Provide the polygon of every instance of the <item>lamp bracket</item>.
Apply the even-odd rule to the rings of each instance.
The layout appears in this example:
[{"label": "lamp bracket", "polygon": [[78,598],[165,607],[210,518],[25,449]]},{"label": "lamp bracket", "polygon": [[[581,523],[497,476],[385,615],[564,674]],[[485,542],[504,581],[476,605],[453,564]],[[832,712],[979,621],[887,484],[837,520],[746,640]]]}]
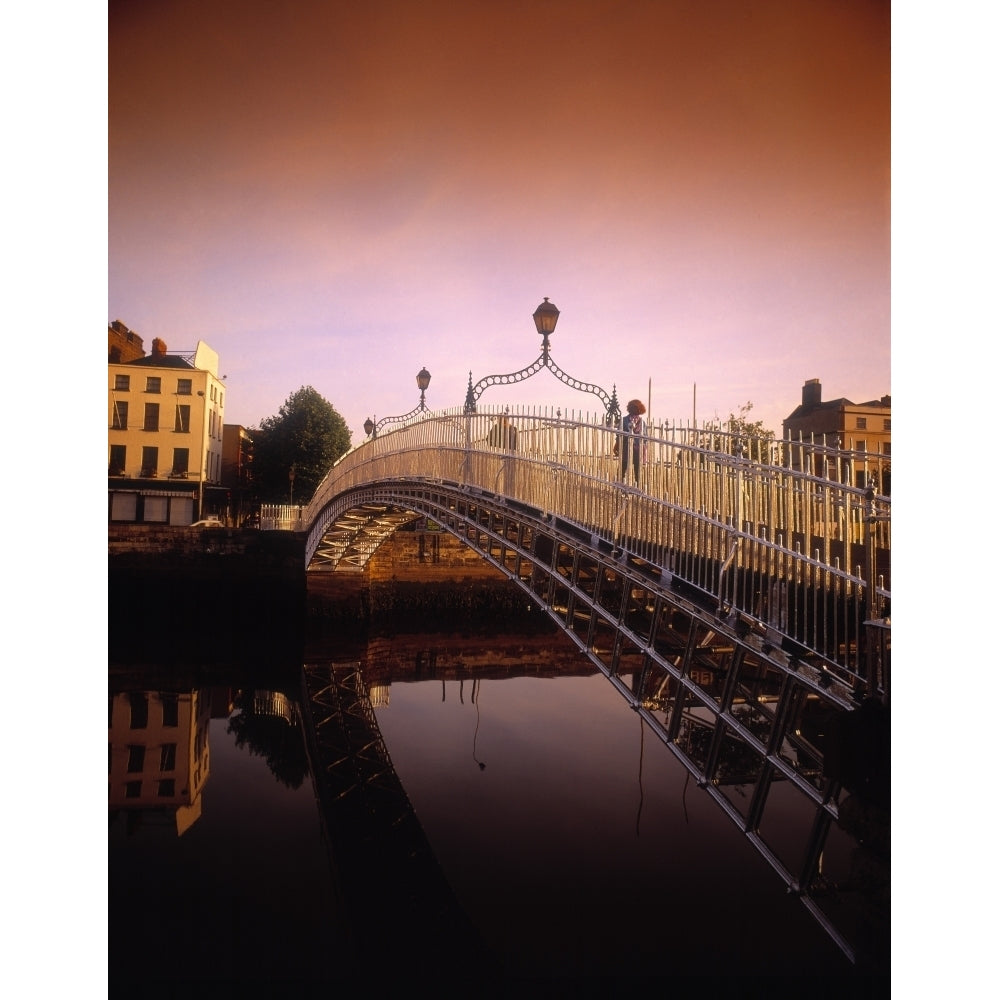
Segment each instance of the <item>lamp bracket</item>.
[{"label": "lamp bracket", "polygon": [[546,343],[543,347],[542,354],[526,367],[516,372],[486,376],[473,385],[470,371],[464,410],[467,414],[476,412],[478,400],[486,389],[494,385],[513,384],[527,379],[538,373],[544,368],[548,368],[557,379],[575,390],[590,393],[598,397],[605,406],[606,420],[609,425],[616,423],[621,414],[615,386],[610,395],[598,385],[581,381],[562,371],[551,358]]}]

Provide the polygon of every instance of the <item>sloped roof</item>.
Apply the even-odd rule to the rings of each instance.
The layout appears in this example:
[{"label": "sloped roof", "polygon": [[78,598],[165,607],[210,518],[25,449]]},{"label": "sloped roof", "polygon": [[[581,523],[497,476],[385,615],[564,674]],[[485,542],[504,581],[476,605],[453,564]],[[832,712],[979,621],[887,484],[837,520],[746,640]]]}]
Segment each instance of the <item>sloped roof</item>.
[{"label": "sloped roof", "polygon": [[855,405],[848,398],[842,397],[838,399],[822,401],[818,403],[801,404],[790,414],[784,419],[791,420],[827,410],[838,410],[844,406],[851,406]]},{"label": "sloped roof", "polygon": [[176,354],[156,355],[151,354],[125,363],[129,366],[195,370],[193,365],[182,357]]}]

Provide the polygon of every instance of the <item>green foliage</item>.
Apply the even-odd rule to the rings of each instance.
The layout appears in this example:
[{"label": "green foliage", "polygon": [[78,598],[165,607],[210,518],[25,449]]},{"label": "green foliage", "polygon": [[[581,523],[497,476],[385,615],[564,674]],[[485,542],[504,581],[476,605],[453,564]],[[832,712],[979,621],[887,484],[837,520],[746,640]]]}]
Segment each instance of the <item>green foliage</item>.
[{"label": "green foliage", "polygon": [[774,432],[764,427],[763,421],[749,421],[749,415],[753,408],[753,403],[748,401],[739,408],[738,413],[731,413],[724,424],[715,423],[716,433],[713,446],[715,450],[752,459],[756,461],[767,461],[770,450],[770,444],[775,438]]},{"label": "green foliage", "polygon": [[[307,503],[334,462],[351,447],[350,432],[342,416],[313,387],[303,387],[289,396],[276,415],[262,420],[259,429],[254,431],[254,480],[258,499],[266,503]],[[289,473],[294,468],[294,482],[290,481]]]}]

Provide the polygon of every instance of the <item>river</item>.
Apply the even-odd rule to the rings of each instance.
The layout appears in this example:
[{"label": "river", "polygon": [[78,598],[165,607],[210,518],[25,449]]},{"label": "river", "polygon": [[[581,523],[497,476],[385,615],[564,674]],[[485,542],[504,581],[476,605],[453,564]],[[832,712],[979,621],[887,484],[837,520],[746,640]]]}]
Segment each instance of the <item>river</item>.
[{"label": "river", "polygon": [[[560,635],[383,635],[369,650],[375,718],[395,770],[447,883],[493,960],[479,971],[483,993],[516,983],[573,983],[572,995],[607,995],[607,984],[780,978],[801,985],[843,982],[853,995],[887,995],[887,979],[871,978],[855,969],[747,840],[600,674]],[[152,671],[118,663],[110,675],[109,764],[109,979],[111,996],[166,996],[203,990],[216,996],[268,983],[279,996],[294,988],[337,989],[358,979],[351,955],[352,913],[345,911],[302,741],[300,688],[293,678],[240,677],[240,671]],[[445,942],[417,958],[390,937],[379,941],[380,961],[360,973],[373,981],[446,978],[461,942]],[[320,660],[346,652],[327,636]],[[177,780],[163,786],[162,764],[176,767]],[[172,724],[171,734],[155,729],[160,713]]]}]

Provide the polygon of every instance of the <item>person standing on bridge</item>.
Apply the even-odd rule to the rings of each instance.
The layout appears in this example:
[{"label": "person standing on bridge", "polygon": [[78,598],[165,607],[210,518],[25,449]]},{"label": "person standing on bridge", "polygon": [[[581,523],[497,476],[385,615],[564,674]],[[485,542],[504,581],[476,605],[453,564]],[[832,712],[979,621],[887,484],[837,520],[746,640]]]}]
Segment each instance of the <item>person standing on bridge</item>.
[{"label": "person standing on bridge", "polygon": [[623,481],[627,482],[629,478],[629,470],[630,464],[637,486],[639,481],[640,463],[640,451],[643,447],[640,437],[645,431],[642,415],[647,411],[640,399],[632,399],[627,403],[626,412],[622,419],[622,432],[620,445],[616,443],[616,450],[620,449],[621,461],[621,477]]},{"label": "person standing on bridge", "polygon": [[491,446],[510,451],[516,451],[517,445],[517,428],[511,424],[508,416],[504,414],[498,418],[488,436],[488,441]]},{"label": "person standing on bridge", "polygon": [[509,497],[514,496],[516,476],[516,460],[510,456],[517,450],[517,428],[511,423],[508,415],[504,413],[497,419],[488,436],[488,442],[491,446],[507,453],[502,459],[501,472],[498,476],[497,485],[500,489],[500,478],[502,474],[502,489],[505,496]]}]

